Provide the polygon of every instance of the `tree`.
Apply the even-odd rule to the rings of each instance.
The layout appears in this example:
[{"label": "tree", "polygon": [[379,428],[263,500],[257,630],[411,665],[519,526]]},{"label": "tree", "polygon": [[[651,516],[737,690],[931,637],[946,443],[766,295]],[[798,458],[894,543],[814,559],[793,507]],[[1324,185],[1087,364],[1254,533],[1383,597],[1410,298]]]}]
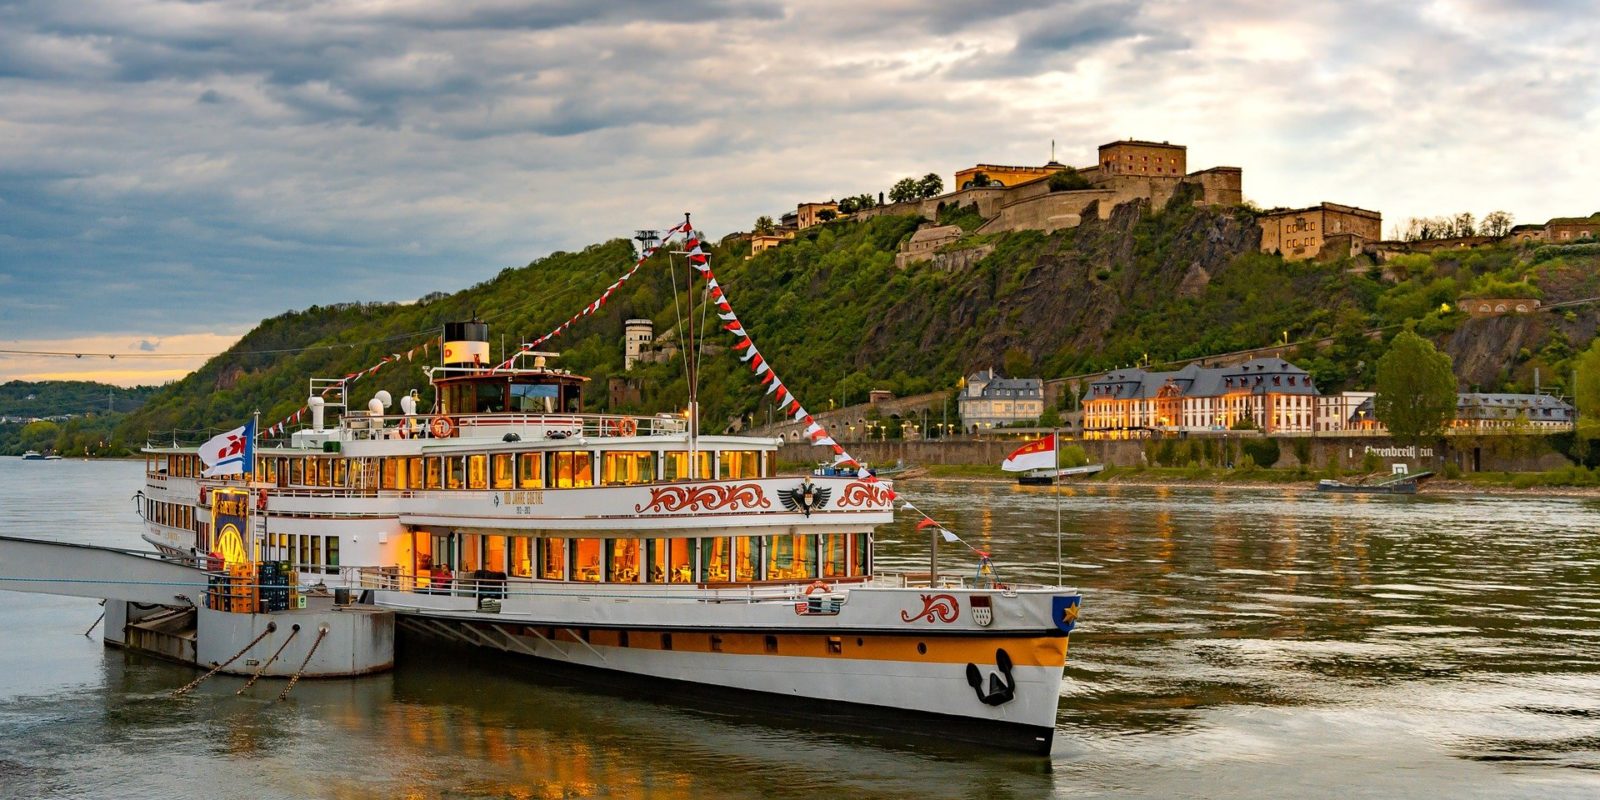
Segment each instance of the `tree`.
[{"label": "tree", "polygon": [[935,173],[927,173],[918,183],[919,192],[921,197],[926,198],[931,198],[943,193],[944,185],[941,177]]},{"label": "tree", "polygon": [[971,188],[982,188],[987,187],[991,184],[991,180],[987,174],[980,171],[975,173],[970,182]]},{"label": "tree", "polygon": [[1070,191],[1090,188],[1090,182],[1073,167],[1067,167],[1053,174],[1047,179],[1050,192]]},{"label": "tree", "polygon": [[838,213],[843,214],[853,214],[861,208],[857,197],[849,196],[839,201],[838,206]]},{"label": "tree", "polygon": [[857,203],[859,209],[866,209],[875,207],[882,204],[881,199],[881,192],[879,197],[875,198],[869,193],[866,193],[856,196]]},{"label": "tree", "polygon": [[56,443],[60,429],[56,423],[44,420],[38,420],[27,424],[21,431],[20,446],[25,450],[35,450],[43,452],[52,450]]},{"label": "tree", "polygon": [[817,217],[820,221],[825,222],[831,221],[835,219],[839,216],[839,212],[833,210],[825,209],[818,212]]},{"label": "tree", "polygon": [[910,202],[921,198],[921,190],[919,181],[914,178],[907,177],[896,182],[891,188],[889,194],[889,201],[894,203]]},{"label": "tree", "polygon": [[1008,376],[1014,378],[1031,377],[1034,371],[1034,360],[1026,351],[1019,347],[1010,347],[1003,353],[1003,369]]},{"label": "tree", "polygon": [[773,220],[770,216],[762,215],[755,220],[754,227],[754,232],[759,235],[769,235],[773,233],[775,229],[775,224]]},{"label": "tree", "polygon": [[1591,343],[1590,347],[1579,355],[1575,361],[1576,379],[1574,390],[1574,402],[1577,414],[1577,431],[1581,439],[1600,439],[1600,337]]},{"label": "tree", "polygon": [[1513,226],[1514,218],[1511,213],[1501,210],[1496,210],[1484,216],[1480,230],[1483,235],[1499,238],[1509,234]]},{"label": "tree", "polygon": [[1387,353],[1379,359],[1377,366],[1374,406],[1375,416],[1399,439],[1412,442],[1441,432],[1454,413],[1456,404],[1456,382],[1450,356],[1437,350],[1432,343],[1408,328],[1395,337]]}]

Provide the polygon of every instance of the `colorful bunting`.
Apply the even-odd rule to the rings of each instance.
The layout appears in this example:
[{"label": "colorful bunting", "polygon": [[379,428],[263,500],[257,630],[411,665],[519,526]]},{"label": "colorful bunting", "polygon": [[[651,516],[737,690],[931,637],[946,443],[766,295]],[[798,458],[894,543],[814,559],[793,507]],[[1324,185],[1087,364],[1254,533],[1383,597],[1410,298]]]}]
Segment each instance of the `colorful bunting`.
[{"label": "colorful bunting", "polygon": [[[610,296],[637,273],[640,268],[664,246],[677,235],[688,231],[689,223],[685,221],[679,223],[666,231],[659,243],[645,249],[632,267],[605,289],[599,297],[588,305],[584,309],[542,336],[530,342],[525,343],[508,359],[493,367],[496,371],[511,368],[517,358],[535,349],[548,340],[560,335],[581,319],[592,314],[604,306]],[[698,240],[690,239],[688,243],[691,250],[698,248]]]},{"label": "colorful bunting", "polygon": [[[425,357],[435,339],[431,339],[403,353],[393,353],[383,357],[376,363],[369,367],[343,376],[345,383],[349,383],[375,373],[385,365],[403,360],[410,362],[420,350]],[[262,435],[270,438],[285,433],[289,425],[299,422],[308,410],[308,406],[303,406],[287,417],[274,424],[263,429]],[[323,389],[322,394],[327,395],[337,387],[331,385]]]}]

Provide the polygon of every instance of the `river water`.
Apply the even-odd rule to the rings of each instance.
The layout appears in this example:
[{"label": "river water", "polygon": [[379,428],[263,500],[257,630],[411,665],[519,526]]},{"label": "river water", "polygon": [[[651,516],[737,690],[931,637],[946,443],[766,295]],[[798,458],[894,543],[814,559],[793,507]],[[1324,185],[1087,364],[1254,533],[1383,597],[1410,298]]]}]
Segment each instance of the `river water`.
[{"label": "river water", "polygon": [[[837,798],[850,797],[1597,797],[1600,782],[1600,503],[1578,499],[1325,497],[1301,490],[1194,490],[1093,487],[1060,493],[1062,578],[1084,592],[1083,614],[1073,637],[1053,756],[1041,759],[942,745],[926,738],[849,732],[725,708],[700,708],[601,694],[547,680],[530,664],[501,656],[446,660],[410,644],[393,674],[356,680],[302,682],[282,704],[275,686],[235,696],[242,681],[218,676],[184,699],[170,698],[196,671],[102,647],[82,634],[100,612],[96,601],[0,592],[0,797],[322,798],[683,797]],[[0,533],[120,546],[137,542],[131,494],[140,486],[140,464],[128,462],[28,462],[0,459]],[[992,550],[1006,580],[1055,580],[1057,496],[1049,489],[908,482],[902,492],[978,547]],[[926,543],[909,519],[880,531],[880,565],[925,568]],[[942,568],[970,569],[972,561],[944,546]]]}]

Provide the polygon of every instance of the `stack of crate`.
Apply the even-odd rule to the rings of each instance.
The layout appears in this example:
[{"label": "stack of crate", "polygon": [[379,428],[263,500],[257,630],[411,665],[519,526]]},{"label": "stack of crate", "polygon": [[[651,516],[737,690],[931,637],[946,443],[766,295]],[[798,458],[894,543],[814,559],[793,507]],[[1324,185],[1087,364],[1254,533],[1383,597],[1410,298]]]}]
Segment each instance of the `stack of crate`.
[{"label": "stack of crate", "polygon": [[231,588],[229,595],[229,611],[236,613],[252,613],[257,610],[255,576],[255,565],[244,563],[229,565],[228,569]]},{"label": "stack of crate", "polygon": [[260,563],[258,571],[258,580],[261,603],[267,613],[289,610],[290,604],[290,579],[291,573],[288,563],[269,561]]}]

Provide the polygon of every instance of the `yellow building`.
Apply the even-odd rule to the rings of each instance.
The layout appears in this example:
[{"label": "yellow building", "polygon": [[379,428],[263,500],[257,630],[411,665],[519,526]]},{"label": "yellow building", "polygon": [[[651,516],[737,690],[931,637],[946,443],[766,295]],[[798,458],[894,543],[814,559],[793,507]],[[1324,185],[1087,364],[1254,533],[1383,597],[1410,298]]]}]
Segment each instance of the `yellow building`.
[{"label": "yellow building", "polygon": [[793,231],[782,231],[771,234],[756,234],[751,236],[751,257],[767,250],[774,249],[785,241],[792,240],[795,235]]},{"label": "yellow building", "polygon": [[955,191],[976,188],[976,176],[981,173],[988,179],[987,186],[996,188],[1013,187],[1021,184],[1044,179],[1057,172],[1065,169],[1065,165],[1052,161],[1041,167],[1013,166],[986,164],[978,164],[955,173],[954,184]]},{"label": "yellow building", "polygon": [[1150,372],[1136,368],[1113,371],[1093,382],[1083,404],[1084,437],[1120,439],[1147,436],[1154,432],[1225,431],[1242,420],[1267,433],[1311,433],[1314,428],[1318,393],[1308,373],[1278,358],[1257,358],[1232,367],[1206,368],[1191,364],[1175,372]]},{"label": "yellow building", "polygon": [[830,211],[837,216],[839,203],[832,201],[818,203],[800,203],[797,207],[795,220],[798,229],[804,229],[825,221],[820,218],[821,212]]}]

